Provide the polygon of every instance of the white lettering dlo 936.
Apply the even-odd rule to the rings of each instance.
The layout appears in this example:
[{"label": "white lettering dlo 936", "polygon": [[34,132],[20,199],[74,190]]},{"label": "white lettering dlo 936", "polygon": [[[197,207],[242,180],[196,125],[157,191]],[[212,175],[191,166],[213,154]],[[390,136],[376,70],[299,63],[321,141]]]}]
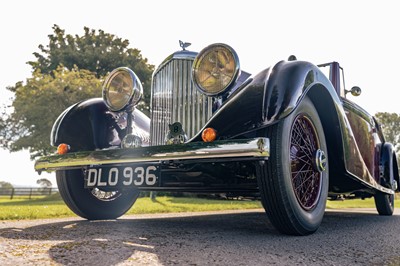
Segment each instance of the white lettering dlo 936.
[{"label": "white lettering dlo 936", "polygon": [[145,167],[141,166],[135,167],[127,167],[121,168],[113,167],[106,171],[108,169],[98,168],[92,168],[87,170],[87,174],[86,187],[96,187],[117,186],[121,181],[124,186],[154,186],[157,182],[158,177],[156,176],[157,166],[152,165]]}]

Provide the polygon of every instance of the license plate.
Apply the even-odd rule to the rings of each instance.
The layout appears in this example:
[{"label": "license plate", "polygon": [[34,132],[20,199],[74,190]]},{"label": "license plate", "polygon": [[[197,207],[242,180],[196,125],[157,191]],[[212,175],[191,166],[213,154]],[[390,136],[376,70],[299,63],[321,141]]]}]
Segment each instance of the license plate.
[{"label": "license plate", "polygon": [[90,167],[85,170],[85,188],[92,188],[96,187],[100,188],[121,187],[155,187],[159,186],[160,181],[160,169],[159,165],[149,164],[144,165],[127,165],[121,166],[103,167]]}]

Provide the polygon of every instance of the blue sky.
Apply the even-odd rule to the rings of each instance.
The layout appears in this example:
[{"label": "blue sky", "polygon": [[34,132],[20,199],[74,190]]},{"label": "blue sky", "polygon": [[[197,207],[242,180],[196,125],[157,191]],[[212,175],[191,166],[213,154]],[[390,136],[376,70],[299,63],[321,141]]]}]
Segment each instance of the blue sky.
[{"label": "blue sky", "polygon": [[[189,50],[199,51],[207,45],[217,42],[227,43],[237,51],[241,62],[242,69],[254,74],[293,54],[299,59],[318,64],[337,60],[344,68],[347,88],[356,85],[360,86],[363,92],[359,98],[350,98],[371,113],[382,112],[400,112],[398,101],[398,62],[400,61],[398,29],[400,22],[395,1],[323,1],[319,0],[245,1],[208,0],[194,1],[187,0],[105,1],[56,1],[41,0],[31,1],[14,0],[3,3],[0,12],[0,59],[0,104],[6,102],[11,95],[4,89],[18,81],[23,81],[31,75],[31,68],[25,63],[34,59],[32,52],[38,52],[38,44],[48,44],[48,34],[52,33],[52,24],[57,24],[69,34],[82,35],[84,26],[94,29],[100,29],[130,41],[130,47],[140,49],[144,57],[148,58],[150,63],[157,65],[169,54],[179,49],[179,40],[193,43]],[[26,151],[13,154],[0,150],[0,163],[2,167],[0,179],[19,185],[34,185],[39,177],[33,170],[33,165]],[[54,181],[53,174],[41,176]]]}]

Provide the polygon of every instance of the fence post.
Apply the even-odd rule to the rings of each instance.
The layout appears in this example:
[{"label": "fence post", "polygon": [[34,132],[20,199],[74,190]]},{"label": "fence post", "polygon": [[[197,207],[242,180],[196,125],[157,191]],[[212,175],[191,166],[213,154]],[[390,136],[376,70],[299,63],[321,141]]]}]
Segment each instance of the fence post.
[{"label": "fence post", "polygon": [[10,200],[12,200],[14,195],[14,188],[12,188],[11,193]]},{"label": "fence post", "polygon": [[32,192],[32,188],[30,188],[29,200],[30,198],[31,200]]},{"label": "fence post", "polygon": [[158,194],[154,191],[151,191],[150,193],[150,197],[152,201],[156,201],[156,194]]}]

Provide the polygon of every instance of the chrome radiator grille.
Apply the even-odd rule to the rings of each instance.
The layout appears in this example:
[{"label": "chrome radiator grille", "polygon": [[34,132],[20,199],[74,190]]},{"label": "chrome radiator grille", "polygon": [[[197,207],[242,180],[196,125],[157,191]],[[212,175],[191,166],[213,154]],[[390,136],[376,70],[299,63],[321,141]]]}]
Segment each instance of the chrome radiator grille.
[{"label": "chrome radiator grille", "polygon": [[[158,68],[153,76],[152,89],[151,112],[151,145],[165,145],[165,137],[169,129],[168,125],[176,122],[180,122],[189,139],[195,135],[212,115],[212,98],[202,95],[194,86],[191,80],[191,67],[196,53],[182,51],[173,55],[169,60],[165,62]],[[183,57],[182,54],[183,52],[186,52]]]}]

